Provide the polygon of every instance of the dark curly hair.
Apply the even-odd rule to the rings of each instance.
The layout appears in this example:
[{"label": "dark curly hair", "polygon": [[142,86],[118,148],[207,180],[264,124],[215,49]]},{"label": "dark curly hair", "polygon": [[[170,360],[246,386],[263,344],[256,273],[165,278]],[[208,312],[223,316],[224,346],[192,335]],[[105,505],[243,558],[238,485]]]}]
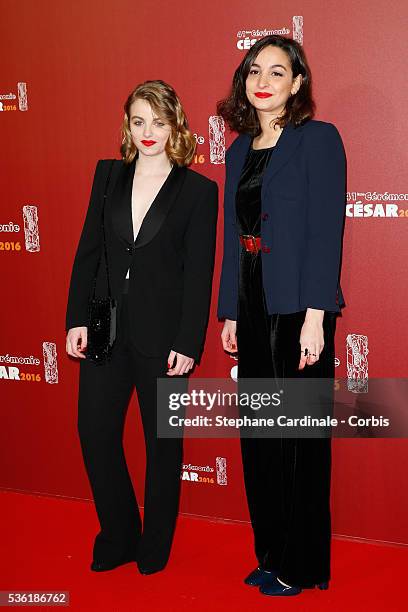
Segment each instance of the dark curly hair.
[{"label": "dark curly hair", "polygon": [[302,78],[302,83],[297,93],[291,96],[287,101],[284,114],[275,123],[282,128],[290,122],[295,126],[301,125],[314,116],[315,106],[312,96],[311,72],[302,46],[296,41],[290,38],[278,35],[269,35],[257,41],[246,54],[234,75],[230,95],[217,103],[217,113],[222,116],[232,131],[249,134],[255,137],[261,133],[260,123],[255,109],[250,103],[246,95],[246,80],[252,65],[261,50],[270,45],[281,48],[288,56],[294,78],[300,74]]}]

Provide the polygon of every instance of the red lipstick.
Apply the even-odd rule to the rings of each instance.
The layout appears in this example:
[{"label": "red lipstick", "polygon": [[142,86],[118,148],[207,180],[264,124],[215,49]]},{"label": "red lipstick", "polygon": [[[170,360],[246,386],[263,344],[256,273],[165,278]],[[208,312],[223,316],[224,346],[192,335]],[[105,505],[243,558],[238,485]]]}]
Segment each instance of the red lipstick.
[{"label": "red lipstick", "polygon": [[268,98],[274,95],[266,92],[256,92],[255,95],[256,97],[261,98]]},{"label": "red lipstick", "polygon": [[152,146],[152,145],[156,144],[156,141],[150,140],[141,140],[142,144],[148,147]]}]

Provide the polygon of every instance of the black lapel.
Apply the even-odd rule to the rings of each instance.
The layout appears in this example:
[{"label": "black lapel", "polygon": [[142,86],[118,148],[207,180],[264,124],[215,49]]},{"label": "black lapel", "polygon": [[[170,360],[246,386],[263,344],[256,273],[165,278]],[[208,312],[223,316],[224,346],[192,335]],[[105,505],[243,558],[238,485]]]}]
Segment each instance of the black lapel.
[{"label": "black lapel", "polygon": [[130,164],[122,163],[116,182],[111,195],[111,215],[112,225],[114,230],[120,239],[129,245],[133,245],[133,232],[131,208],[131,200],[133,180],[136,160],[134,159]]},{"label": "black lapel", "polygon": [[232,202],[235,202],[236,193],[241,174],[245,161],[249,148],[251,141],[251,136],[247,134],[241,134],[237,140],[237,144],[236,149],[231,157],[231,161],[230,174],[232,187]]},{"label": "black lapel", "polygon": [[170,209],[177,198],[185,179],[187,171],[186,167],[179,167],[175,165],[170,172],[144,218],[133,247],[138,248],[144,246],[153,239],[160,229]]},{"label": "black lapel", "polygon": [[160,229],[173,203],[176,199],[186,176],[186,168],[174,166],[162,186],[144,218],[135,242],[133,238],[132,205],[132,188],[136,162],[135,158],[130,164],[123,163],[111,195],[111,207],[112,223],[114,230],[120,239],[130,246],[134,244],[134,248],[139,248],[151,241]]},{"label": "black lapel", "polygon": [[289,159],[299,144],[301,137],[301,128],[296,128],[290,123],[284,127],[273,152],[265,169],[262,186],[262,194],[263,196],[267,185],[273,177]]}]

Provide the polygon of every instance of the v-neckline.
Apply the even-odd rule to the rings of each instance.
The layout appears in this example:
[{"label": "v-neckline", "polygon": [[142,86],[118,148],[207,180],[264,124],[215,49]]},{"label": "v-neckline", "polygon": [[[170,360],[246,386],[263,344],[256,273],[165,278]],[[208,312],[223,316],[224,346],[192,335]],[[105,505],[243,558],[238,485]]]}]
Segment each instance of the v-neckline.
[{"label": "v-neckline", "polygon": [[133,239],[134,246],[136,242],[146,218],[158,199],[159,196],[163,190],[173,172],[176,167],[176,163],[172,166],[170,171],[155,196],[150,205],[146,211],[141,222],[136,236],[134,235],[133,212],[133,191],[135,175],[136,167],[136,161],[135,159],[134,169],[132,178],[131,182],[130,201],[130,210],[131,228],[131,232]]}]

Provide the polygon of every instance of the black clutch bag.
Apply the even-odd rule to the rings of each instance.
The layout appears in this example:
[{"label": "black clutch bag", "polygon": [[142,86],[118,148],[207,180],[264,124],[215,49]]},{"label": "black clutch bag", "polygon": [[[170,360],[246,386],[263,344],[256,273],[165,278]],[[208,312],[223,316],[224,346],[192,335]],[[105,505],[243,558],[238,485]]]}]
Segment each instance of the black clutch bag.
[{"label": "black clutch bag", "polygon": [[102,256],[101,252],[96,270],[93,283],[93,291],[88,306],[87,348],[86,353],[86,359],[96,364],[102,365],[110,359],[114,343],[116,338],[117,310],[117,305],[116,300],[112,298],[110,285],[109,270],[105,234],[104,221],[105,205],[110,178],[114,161],[112,160],[107,179],[105,188],[102,212],[103,252],[106,268],[107,286],[107,297],[96,297],[96,282]]}]

